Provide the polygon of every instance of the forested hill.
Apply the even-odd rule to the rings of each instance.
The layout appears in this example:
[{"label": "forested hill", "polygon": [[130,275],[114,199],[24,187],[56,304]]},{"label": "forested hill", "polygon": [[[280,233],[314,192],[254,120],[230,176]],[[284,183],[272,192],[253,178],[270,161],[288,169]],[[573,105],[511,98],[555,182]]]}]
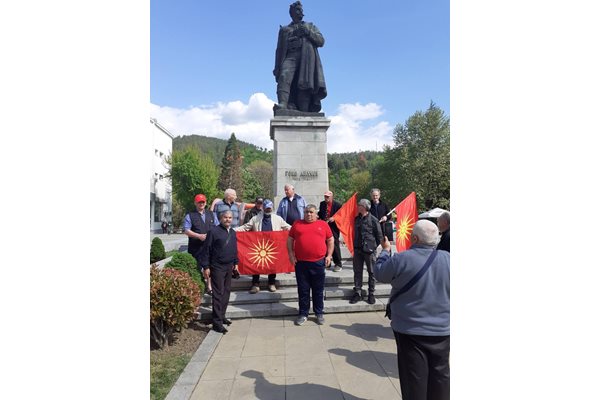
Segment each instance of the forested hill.
[{"label": "forested hill", "polygon": [[[176,136],[173,141],[173,151],[180,151],[189,146],[197,149],[202,154],[209,155],[217,166],[221,166],[222,160],[228,141],[223,139],[198,135]],[[253,144],[238,140],[238,144],[243,157],[243,166],[247,166],[256,160],[262,160],[272,163],[272,151],[267,149],[258,147]]]}]

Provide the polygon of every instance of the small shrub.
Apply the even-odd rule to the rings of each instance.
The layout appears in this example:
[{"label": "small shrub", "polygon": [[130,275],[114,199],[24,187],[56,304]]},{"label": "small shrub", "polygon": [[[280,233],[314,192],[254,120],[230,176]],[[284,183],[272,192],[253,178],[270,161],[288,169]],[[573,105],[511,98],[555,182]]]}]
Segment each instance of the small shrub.
[{"label": "small shrub", "polygon": [[159,237],[155,237],[152,241],[151,245],[150,254],[150,262],[151,264],[161,260],[165,259],[166,257],[165,249],[161,239]]},{"label": "small shrub", "polygon": [[201,295],[203,294],[205,289],[205,285],[203,277],[201,273],[199,272],[196,259],[189,253],[185,252],[186,253],[180,253],[174,254],[169,262],[165,264],[165,267],[175,269],[189,273],[192,278],[198,285]]},{"label": "small shrub", "polygon": [[180,330],[194,319],[196,309],[200,304],[200,292],[197,284],[193,281],[188,273],[174,269],[166,268],[160,269],[153,265],[150,269],[150,320],[151,346],[162,348],[166,343],[171,344],[173,339],[173,333]]}]

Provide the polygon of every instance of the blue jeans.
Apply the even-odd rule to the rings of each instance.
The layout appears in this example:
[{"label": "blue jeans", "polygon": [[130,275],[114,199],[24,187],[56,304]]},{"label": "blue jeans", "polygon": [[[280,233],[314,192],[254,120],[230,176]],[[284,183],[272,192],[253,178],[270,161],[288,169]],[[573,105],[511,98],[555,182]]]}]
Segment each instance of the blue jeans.
[{"label": "blue jeans", "polygon": [[310,293],[312,289],[312,295],[313,309],[314,313],[318,315],[323,314],[324,304],[325,263],[325,258],[315,262],[303,261],[297,261],[295,268],[298,292],[299,304],[299,315],[308,317],[310,306]]}]

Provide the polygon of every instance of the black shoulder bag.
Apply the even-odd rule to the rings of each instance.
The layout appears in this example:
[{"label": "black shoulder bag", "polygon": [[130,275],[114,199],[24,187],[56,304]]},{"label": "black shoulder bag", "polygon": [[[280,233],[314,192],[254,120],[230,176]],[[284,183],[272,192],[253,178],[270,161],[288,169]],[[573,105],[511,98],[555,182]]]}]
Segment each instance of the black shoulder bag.
[{"label": "black shoulder bag", "polygon": [[386,310],[385,317],[391,320],[391,303],[396,300],[398,296],[406,292],[415,285],[417,281],[426,273],[434,259],[437,254],[437,249],[434,249],[432,253],[429,257],[426,262],[416,275],[397,292],[390,298],[386,306]]}]

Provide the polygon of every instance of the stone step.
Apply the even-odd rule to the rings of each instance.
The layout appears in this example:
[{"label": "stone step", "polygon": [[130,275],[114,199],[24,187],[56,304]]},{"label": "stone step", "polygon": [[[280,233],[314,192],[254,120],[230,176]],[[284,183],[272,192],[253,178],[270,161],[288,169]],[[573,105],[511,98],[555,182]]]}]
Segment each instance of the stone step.
[{"label": "stone step", "polygon": [[[297,290],[296,286],[288,286],[279,289],[273,293],[266,290],[262,290],[255,294],[250,294],[247,290],[241,291],[232,291],[230,295],[229,305],[267,303],[272,303],[298,300]],[[341,299],[350,299],[353,294],[353,285],[342,285],[340,286],[326,286],[324,290],[324,295],[326,300]],[[389,296],[391,289],[391,284],[386,284],[376,283],[376,296]],[[202,300],[202,304],[208,306],[212,304],[212,296],[205,294]],[[363,295],[367,296],[365,289],[368,285],[363,285]]]},{"label": "stone step", "polygon": [[[244,318],[250,318],[280,316],[294,315],[298,314],[298,301],[283,301],[285,302],[229,305],[227,310],[226,317],[231,319]],[[355,312],[376,311],[384,310],[388,300],[388,296],[376,296],[376,303],[372,305],[363,300],[351,305],[348,300],[342,299],[326,300],[324,303],[324,314]],[[210,307],[201,306],[198,320],[210,320],[212,311]],[[312,313],[312,303],[311,305],[311,315]]]}]

